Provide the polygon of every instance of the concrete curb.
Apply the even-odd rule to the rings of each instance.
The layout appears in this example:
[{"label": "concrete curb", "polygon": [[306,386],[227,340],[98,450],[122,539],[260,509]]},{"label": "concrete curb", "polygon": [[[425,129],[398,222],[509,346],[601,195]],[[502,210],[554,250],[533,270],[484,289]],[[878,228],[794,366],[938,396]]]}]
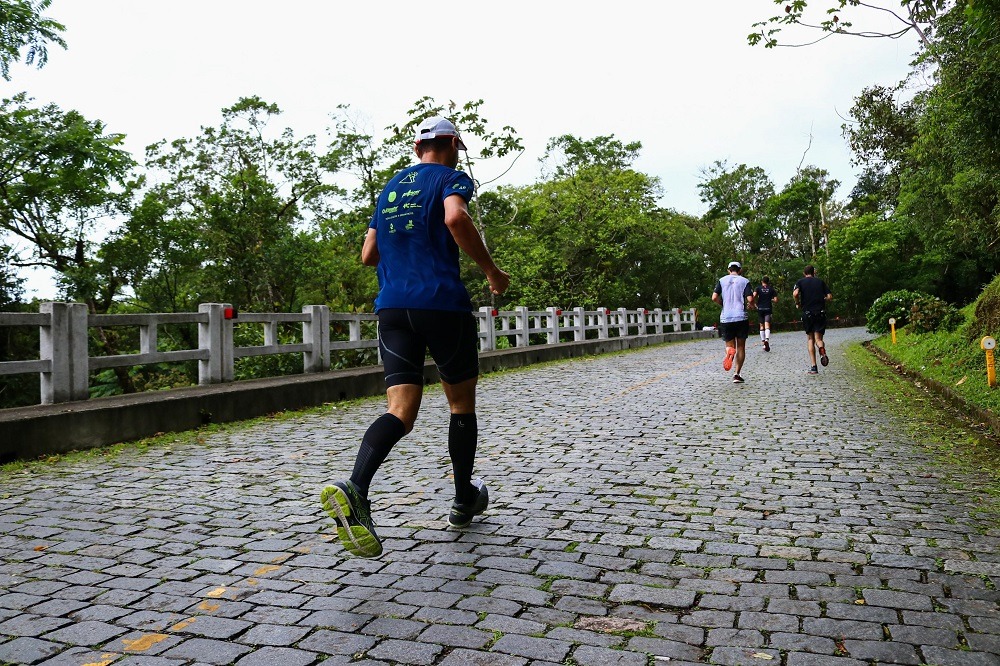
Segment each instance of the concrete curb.
[{"label": "concrete curb", "polygon": [[[236,383],[186,388],[11,409],[0,411],[0,463],[90,448],[148,437],[159,433],[190,430],[208,423],[222,423],[252,418],[286,410],[305,408],[331,402],[381,395],[385,390],[381,365],[312,374],[241,381]],[[716,331],[689,331],[555,344],[480,353],[481,372],[486,373],[548,361],[634,349],[675,341],[717,337]],[[440,381],[436,367],[430,361],[424,367],[425,383]]]},{"label": "concrete curb", "polygon": [[968,417],[984,424],[996,435],[1000,438],[1000,417],[989,410],[979,407],[968,402],[957,392],[951,388],[935,380],[908,369],[898,360],[874,345],[871,341],[862,343],[865,348],[884,363],[891,366],[900,374],[920,382],[922,387],[942,399]]}]

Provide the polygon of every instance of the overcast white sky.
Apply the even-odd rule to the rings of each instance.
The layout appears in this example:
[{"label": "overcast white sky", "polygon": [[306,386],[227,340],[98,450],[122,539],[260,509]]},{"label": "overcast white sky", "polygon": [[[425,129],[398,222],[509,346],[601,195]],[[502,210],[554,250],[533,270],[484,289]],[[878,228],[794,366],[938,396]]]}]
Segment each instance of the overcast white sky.
[{"label": "overcast white sky", "polygon": [[[52,49],[48,65],[40,70],[15,65],[11,82],[0,81],[3,97],[25,90],[40,103],[52,102],[106,123],[109,131],[127,134],[127,147],[140,161],[146,144],[196,135],[200,126],[220,123],[220,109],[254,93],[283,108],[282,125],[322,139],[336,105],[344,102],[369,118],[373,131],[405,120],[405,111],[424,94],[441,102],[483,99],[482,114],[497,128],[509,123],[521,136],[527,151],[498,185],[526,185],[539,179],[539,160],[549,138],[569,133],[585,139],[612,134],[624,142],[639,140],[643,146],[636,168],[663,180],[662,205],[697,215],[705,212],[696,192],[701,170],[718,160],[764,167],[779,188],[792,177],[813,134],[806,163],[826,168],[844,184],[838,194],[845,197],[855,180],[840,127],[855,95],[871,83],[893,84],[907,73],[916,42],[835,38],[807,48],[762,49],[745,44],[753,23],[781,10],[767,0],[622,0],[618,2],[547,0],[482,0],[458,4],[397,1],[263,0],[54,0],[45,14],[65,24],[68,50]],[[487,163],[474,174],[482,182],[499,175],[508,164]]]}]

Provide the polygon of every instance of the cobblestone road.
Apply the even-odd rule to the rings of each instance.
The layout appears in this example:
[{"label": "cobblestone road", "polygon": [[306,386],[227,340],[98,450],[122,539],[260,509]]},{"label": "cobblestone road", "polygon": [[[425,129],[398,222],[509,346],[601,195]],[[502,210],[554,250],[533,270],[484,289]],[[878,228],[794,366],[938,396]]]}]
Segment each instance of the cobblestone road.
[{"label": "cobblestone road", "polygon": [[722,341],[691,342],[492,375],[482,380],[480,473],[488,479],[493,503],[485,517],[464,533],[445,529],[450,497],[446,406],[439,388],[430,389],[416,430],[398,445],[373,486],[376,516],[387,551],[379,560],[348,559],[332,537],[316,500],[322,486],[350,471],[358,439],[384,406],[376,400],[208,435],[206,444],[181,444],[74,461],[0,478],[0,662],[59,664],[441,664],[753,664],[759,666],[850,666],[879,663],[997,666],[1000,662],[1000,516],[976,511],[976,494],[939,480],[922,452],[903,439],[843,359],[844,345],[865,335],[856,329],[829,334],[830,368],[808,377],[802,334],[778,334],[768,355],[752,340],[743,386],[733,386],[721,369]]}]

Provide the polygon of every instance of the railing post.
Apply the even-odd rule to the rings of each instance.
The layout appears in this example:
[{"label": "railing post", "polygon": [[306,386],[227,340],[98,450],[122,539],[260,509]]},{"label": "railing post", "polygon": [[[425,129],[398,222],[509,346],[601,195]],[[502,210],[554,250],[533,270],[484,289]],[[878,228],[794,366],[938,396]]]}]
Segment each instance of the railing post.
[{"label": "railing post", "polygon": [[330,345],[329,308],[324,305],[307,305],[302,308],[303,313],[308,314],[310,318],[302,324],[303,343],[311,345],[311,350],[303,353],[303,364],[304,372],[309,373],[321,372],[330,369]]},{"label": "railing post", "polygon": [[646,332],[646,318],[647,314],[645,308],[639,308],[636,312],[637,335],[641,336],[645,336]]},{"label": "railing post", "polygon": [[515,310],[515,319],[517,332],[515,338],[517,347],[525,346],[529,346],[530,342],[530,322],[529,311],[526,306],[518,306]]},{"label": "railing post", "polygon": [[495,326],[495,320],[492,307],[486,306],[480,307],[480,351],[487,351],[495,349],[495,339],[496,335]]},{"label": "railing post", "polygon": [[598,335],[599,339],[606,339],[609,337],[608,328],[608,309],[600,306],[597,311],[598,313]]},{"label": "railing post", "polygon": [[582,341],[586,339],[586,328],[585,311],[583,307],[576,307],[574,310],[574,341]]},{"label": "railing post", "polygon": [[683,318],[681,309],[677,308],[672,314],[672,318],[673,328],[674,332],[680,332],[682,329]]},{"label": "railing post", "polygon": [[628,312],[626,308],[618,308],[618,320],[619,336],[624,337],[628,335]]},{"label": "railing post", "polygon": [[546,309],[548,314],[547,319],[547,344],[555,344],[559,343],[559,321],[561,314],[561,309],[554,307],[550,307]]},{"label": "railing post", "polygon": [[664,326],[663,317],[663,312],[661,308],[655,308],[652,313],[655,333],[658,334],[662,334]]},{"label": "railing post", "polygon": [[199,348],[208,351],[208,359],[199,359],[199,385],[206,385],[219,383],[223,382],[223,328],[222,323],[224,319],[223,304],[215,303],[204,303],[199,305],[199,313],[207,314],[208,322],[198,322],[198,334]]},{"label": "railing post", "polygon": [[[235,377],[235,347],[234,343],[235,311],[230,304],[224,303],[222,306],[222,317],[220,321],[221,333],[220,337],[221,341],[221,378],[223,383],[233,382]],[[227,316],[227,309],[231,314]]]},{"label": "railing post", "polygon": [[139,327],[140,341],[140,353],[146,354],[158,352],[158,324],[155,313],[149,316],[148,324]]},{"label": "railing post", "polygon": [[87,305],[78,303],[65,303],[47,302],[40,305],[40,313],[49,315],[49,326],[40,326],[40,358],[51,362],[50,372],[40,373],[40,400],[43,405],[85,399],[89,396],[89,369]]}]

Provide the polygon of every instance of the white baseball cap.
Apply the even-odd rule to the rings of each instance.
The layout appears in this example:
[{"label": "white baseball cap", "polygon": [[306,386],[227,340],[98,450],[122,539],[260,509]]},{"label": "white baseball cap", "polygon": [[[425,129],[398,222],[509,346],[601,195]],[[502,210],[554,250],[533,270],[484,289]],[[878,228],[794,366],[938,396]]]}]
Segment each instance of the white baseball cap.
[{"label": "white baseball cap", "polygon": [[728,268],[731,269],[734,267],[741,270],[742,267],[740,262],[736,261],[733,261],[729,263]]},{"label": "white baseball cap", "polygon": [[467,149],[457,129],[453,123],[442,117],[436,116],[423,120],[416,130],[415,143],[419,144],[421,141],[431,139],[442,137],[449,137],[453,136],[458,138],[458,146],[462,151]]}]

